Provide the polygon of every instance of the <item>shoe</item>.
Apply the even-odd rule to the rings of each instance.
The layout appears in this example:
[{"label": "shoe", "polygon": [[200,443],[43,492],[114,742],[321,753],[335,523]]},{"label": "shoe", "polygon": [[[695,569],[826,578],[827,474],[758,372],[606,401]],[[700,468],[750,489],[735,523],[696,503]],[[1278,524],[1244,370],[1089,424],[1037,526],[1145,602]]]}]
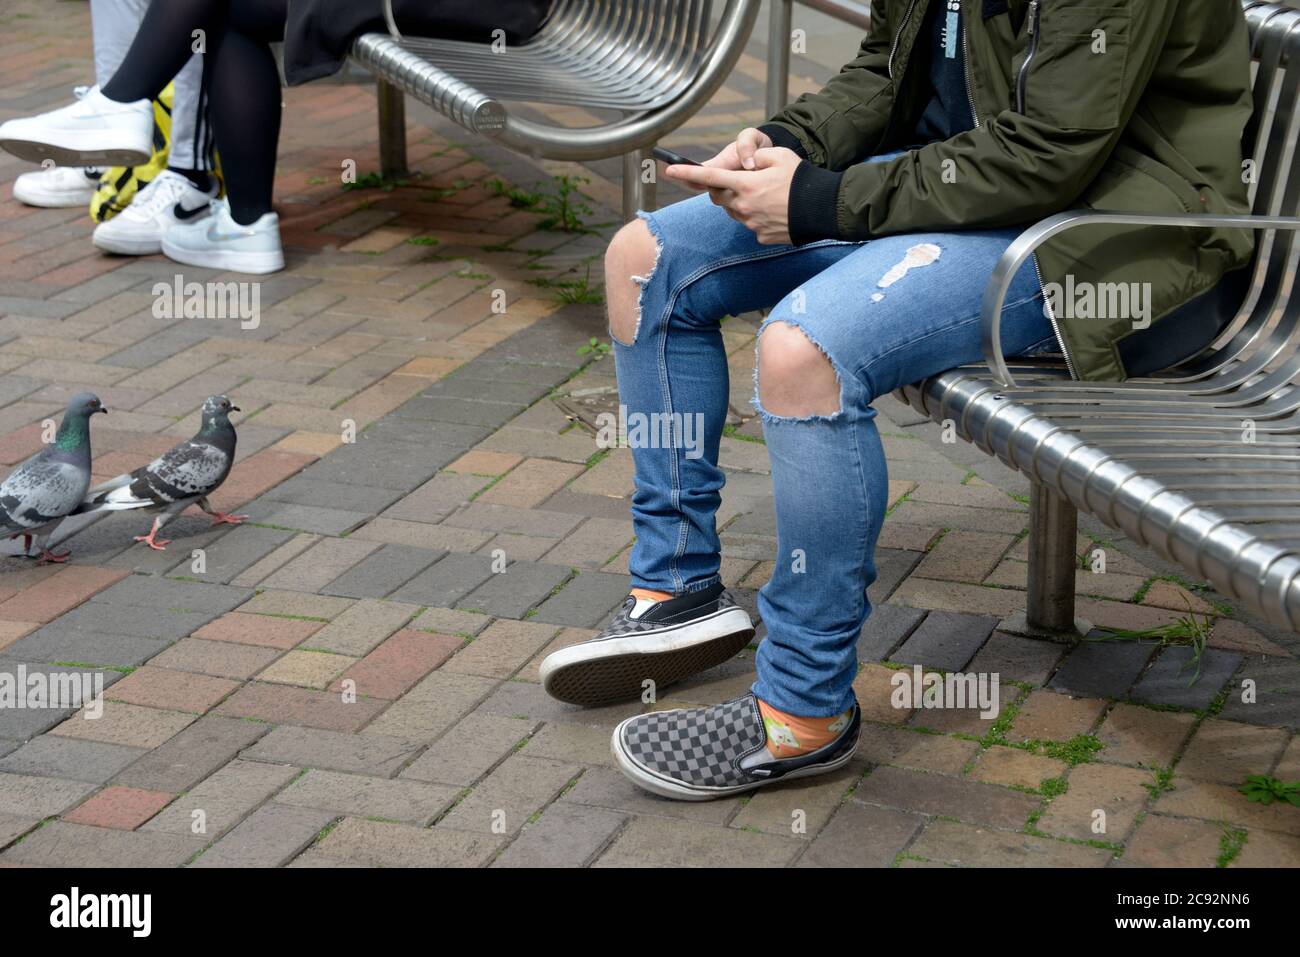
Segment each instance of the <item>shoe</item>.
[{"label": "shoe", "polygon": [[78,90],[78,100],[71,105],[35,116],[12,119],[0,125],[0,147],[19,158],[35,163],[51,159],[59,166],[83,167],[88,166],[136,166],[146,163],[152,155],[154,126],[153,108],[150,100],[144,99],[126,104],[106,99],[96,86],[84,91]]},{"label": "shoe", "polygon": [[[665,797],[696,802],[740,794],[775,782],[831,772],[849,763],[857,746],[861,720],[856,702],[846,728],[832,741],[818,750],[792,758],[771,759],[764,750],[768,739],[756,697],[751,692],[726,704],[643,714],[622,721],[613,732],[611,750],[621,772],[640,788]],[[760,754],[764,755],[747,767],[746,757]]]},{"label": "shoe", "polygon": [[555,651],[544,660],[539,671],[545,692],[560,700],[589,707],[640,697],[646,680],[653,680],[656,690],[726,661],[748,645],[756,631],[747,613],[736,604],[720,583],[710,588],[656,603],[629,595],[611,624],[593,639]]},{"label": "shoe", "polygon": [[117,216],[98,225],[93,234],[93,245],[107,252],[128,255],[147,255],[161,252],[163,234],[173,225],[198,221],[209,217],[211,203],[217,191],[215,184],[208,194],[198,189],[185,176],[165,170],[136,194],[125,210]]},{"label": "shoe", "polygon": [[56,166],[21,174],[15,180],[13,186],[13,198],[29,206],[48,208],[71,208],[89,205],[97,190],[101,170],[97,168]]},{"label": "shoe", "polygon": [[167,256],[178,263],[252,274],[266,274],[284,269],[284,257],[279,233],[278,216],[273,212],[266,213],[251,225],[237,224],[231,217],[228,204],[223,199],[211,202],[212,215],[194,223],[180,223],[170,226],[162,236],[161,250]]}]

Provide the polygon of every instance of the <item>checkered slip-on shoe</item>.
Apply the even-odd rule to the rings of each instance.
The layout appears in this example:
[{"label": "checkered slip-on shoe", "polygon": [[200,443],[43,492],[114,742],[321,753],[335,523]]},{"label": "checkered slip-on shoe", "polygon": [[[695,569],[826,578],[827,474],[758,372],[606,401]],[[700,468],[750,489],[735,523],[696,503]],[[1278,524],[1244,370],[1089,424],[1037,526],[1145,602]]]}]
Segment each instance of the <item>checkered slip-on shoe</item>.
[{"label": "checkered slip-on shoe", "polygon": [[641,695],[649,679],[657,690],[726,661],[748,645],[756,631],[746,611],[737,605],[720,583],[710,588],[650,604],[629,596],[609,626],[593,639],[554,652],[543,661],[539,672],[545,691],[559,700],[586,706],[597,706],[635,698]]},{"label": "checkered slip-on shoe", "polygon": [[860,725],[860,711],[855,705],[850,723],[835,740],[815,751],[793,758],[765,761],[750,767],[742,767],[745,758],[762,750],[768,741],[756,697],[751,693],[730,702],[709,707],[642,714],[625,720],[613,731],[611,749],[621,771],[639,787],[664,797],[696,801],[735,795],[779,781],[825,773],[846,765],[857,747]]}]

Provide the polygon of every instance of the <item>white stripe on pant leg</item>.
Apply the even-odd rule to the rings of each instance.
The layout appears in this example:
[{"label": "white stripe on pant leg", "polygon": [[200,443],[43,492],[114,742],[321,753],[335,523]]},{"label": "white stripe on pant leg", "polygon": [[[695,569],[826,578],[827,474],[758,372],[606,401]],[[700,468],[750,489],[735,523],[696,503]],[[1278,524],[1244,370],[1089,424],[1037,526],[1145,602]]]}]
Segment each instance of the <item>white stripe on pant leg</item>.
[{"label": "white stripe on pant leg", "polygon": [[174,79],[169,165],[179,169],[209,169],[207,122],[203,108],[202,87],[203,57],[197,54],[192,56]]},{"label": "white stripe on pant leg", "polygon": [[121,64],[138,30],[148,5],[148,0],[91,0],[91,13],[96,83],[102,86],[108,82]]}]

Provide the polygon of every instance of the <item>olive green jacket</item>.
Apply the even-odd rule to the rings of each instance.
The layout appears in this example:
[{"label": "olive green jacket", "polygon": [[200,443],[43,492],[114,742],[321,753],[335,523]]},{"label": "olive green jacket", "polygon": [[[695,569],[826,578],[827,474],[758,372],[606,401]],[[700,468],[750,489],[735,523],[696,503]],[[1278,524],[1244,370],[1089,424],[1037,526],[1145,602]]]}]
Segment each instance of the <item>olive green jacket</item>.
[{"label": "olive green jacket", "polygon": [[[856,56],[818,92],[802,96],[764,126],[778,145],[790,146],[806,158],[796,173],[790,200],[791,235],[797,243],[829,237],[856,240],[915,231],[1023,225],[1074,208],[1153,213],[1244,213],[1249,205],[1240,137],[1251,113],[1248,32],[1239,0],[872,0],[873,25]],[[1104,301],[1107,284],[1148,284],[1150,329],[1132,315],[1100,317],[1063,296],[1049,299],[1058,339],[1076,378],[1120,380],[1127,376],[1125,340],[1134,335],[1161,336],[1161,321],[1250,260],[1254,236],[1249,230],[1088,225],[1061,233],[1040,247],[1036,257],[1041,282],[1072,291],[1090,285]],[[977,127],[877,164],[863,164],[864,157],[904,147],[931,94],[925,67],[908,69],[929,3],[960,3],[968,88]]]}]

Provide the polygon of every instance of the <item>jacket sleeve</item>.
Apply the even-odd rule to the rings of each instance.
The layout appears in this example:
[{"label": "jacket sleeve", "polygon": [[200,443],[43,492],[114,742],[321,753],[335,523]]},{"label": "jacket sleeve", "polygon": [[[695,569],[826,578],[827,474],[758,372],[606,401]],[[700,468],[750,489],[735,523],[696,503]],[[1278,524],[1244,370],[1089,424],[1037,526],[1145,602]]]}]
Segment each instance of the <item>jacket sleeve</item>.
[{"label": "jacket sleeve", "polygon": [[893,86],[889,76],[891,33],[886,14],[886,0],[871,0],[871,29],[860,46],[857,56],[849,62],[818,92],[803,95],[760,127],[777,145],[791,148],[814,165],[831,169],[843,169],[873,150],[885,134],[893,98]]},{"label": "jacket sleeve", "polygon": [[1114,0],[1106,10],[1109,56],[1090,54],[1089,21],[1077,19],[1085,10],[1043,4],[1045,12],[1059,9],[1065,12],[1040,18],[1038,48],[1026,76],[1024,112],[1011,109],[983,118],[980,127],[881,163],[855,165],[841,172],[802,164],[792,185],[790,201],[791,236],[797,244],[830,237],[851,240],[916,231],[1008,226],[1033,221],[1069,207],[1102,169],[1134,113],[1163,48],[1178,0]]}]

